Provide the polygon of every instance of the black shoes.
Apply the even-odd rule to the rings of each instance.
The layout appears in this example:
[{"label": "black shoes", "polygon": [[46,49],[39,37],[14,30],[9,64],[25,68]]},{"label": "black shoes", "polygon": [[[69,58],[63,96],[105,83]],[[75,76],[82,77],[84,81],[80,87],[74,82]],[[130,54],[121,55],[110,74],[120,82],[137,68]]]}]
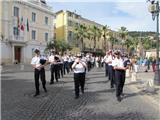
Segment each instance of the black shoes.
[{"label": "black shoes", "polygon": [[117,96],[117,101],[120,102],[121,102],[122,98],[119,96],[118,98]]},{"label": "black shoes", "polygon": [[34,93],[36,94],[32,97],[35,97],[41,94],[39,93]]},{"label": "black shoes", "polygon": [[113,84],[110,88],[114,88]]},{"label": "black shoes", "polygon": [[47,92],[47,89],[45,88],[44,87],[44,92],[48,93]]},{"label": "black shoes", "polygon": [[75,96],[75,99],[78,99],[79,97],[80,96]]},{"label": "black shoes", "polygon": [[50,85],[55,83],[52,81],[51,80]]},{"label": "black shoes", "polygon": [[84,94],[84,89],[83,90],[82,88],[81,93]]},{"label": "black shoes", "polygon": [[121,93],[121,96],[124,97],[126,95],[123,93]]}]

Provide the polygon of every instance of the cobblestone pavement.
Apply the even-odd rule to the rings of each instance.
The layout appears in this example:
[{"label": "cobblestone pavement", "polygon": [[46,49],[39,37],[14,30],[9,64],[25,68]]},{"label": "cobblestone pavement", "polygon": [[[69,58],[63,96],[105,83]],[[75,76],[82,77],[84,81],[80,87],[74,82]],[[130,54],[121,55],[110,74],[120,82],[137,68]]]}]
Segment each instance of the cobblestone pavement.
[{"label": "cobblestone pavement", "polygon": [[36,97],[32,97],[35,91],[34,88],[33,72],[19,72],[9,73],[5,72],[1,74],[2,82],[2,90],[1,88],[2,94],[2,120],[160,120],[159,112],[159,106],[153,103],[146,98],[144,93],[140,91],[135,91],[131,88],[132,84],[126,84],[124,91],[125,93],[124,99],[120,102],[117,102],[115,95],[115,90],[110,88],[110,83],[104,75],[103,69],[98,69],[94,68],[90,73],[87,73],[85,94],[81,95],[79,99],[74,99],[73,80],[72,76],[74,75],[71,73],[67,75],[58,82],[52,85],[49,85],[50,74],[48,70],[46,73],[47,79],[47,86],[48,92],[44,93],[41,85],[40,88],[40,96]]},{"label": "cobblestone pavement", "polygon": [[142,91],[145,92],[146,95],[152,99],[155,103],[159,104],[160,102],[160,86],[154,85],[155,86],[150,86],[148,85],[148,81],[153,80],[154,80],[155,73],[151,70],[153,69],[151,69],[147,72],[143,72],[145,71],[145,67],[141,66],[137,74],[137,80],[135,82],[131,81],[131,78],[129,78],[127,79],[131,82],[128,84],[133,84],[131,85],[138,89],[138,91]]}]

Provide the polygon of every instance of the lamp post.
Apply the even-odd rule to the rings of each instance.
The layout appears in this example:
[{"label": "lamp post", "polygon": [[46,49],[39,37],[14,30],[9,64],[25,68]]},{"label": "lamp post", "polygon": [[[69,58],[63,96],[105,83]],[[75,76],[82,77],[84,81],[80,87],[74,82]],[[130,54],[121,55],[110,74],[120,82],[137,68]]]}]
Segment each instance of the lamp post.
[{"label": "lamp post", "polygon": [[154,82],[155,85],[160,85],[160,75],[159,60],[159,14],[160,10],[159,1],[152,0],[152,1],[149,0],[151,4],[150,4],[148,8],[149,8],[149,13],[150,11],[152,15],[152,19],[155,20],[156,17],[157,26],[157,30],[156,34],[157,42],[156,50],[157,58],[157,67],[155,68],[157,68],[155,73]]}]

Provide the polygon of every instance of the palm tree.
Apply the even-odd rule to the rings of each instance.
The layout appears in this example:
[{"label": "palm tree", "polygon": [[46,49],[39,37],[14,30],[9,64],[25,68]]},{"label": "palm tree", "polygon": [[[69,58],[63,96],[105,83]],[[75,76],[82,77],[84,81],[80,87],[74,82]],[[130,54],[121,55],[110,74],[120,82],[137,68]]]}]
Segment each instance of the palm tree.
[{"label": "palm tree", "polygon": [[119,34],[121,39],[122,39],[121,42],[122,46],[122,50],[123,50],[123,46],[125,42],[126,38],[128,34],[128,32],[127,28],[122,26],[118,31]]},{"label": "palm tree", "polygon": [[84,49],[84,38],[88,37],[87,36],[87,28],[84,23],[83,25],[81,24],[75,27],[75,39],[76,37],[77,41],[80,41],[81,45],[80,43],[80,48],[82,52]]},{"label": "palm tree", "polygon": [[93,34],[94,45],[93,48],[95,52],[96,50],[96,42],[99,32],[99,28],[98,27],[94,25],[95,26],[92,26],[91,30]]},{"label": "palm tree", "polygon": [[91,43],[93,39],[93,33],[90,27],[90,25],[87,29],[87,38],[89,39],[90,43],[89,47],[90,46],[91,49]]},{"label": "palm tree", "polygon": [[98,41],[99,41],[102,35],[102,30],[98,28],[97,31],[98,29],[97,33],[98,31],[97,35]]},{"label": "palm tree", "polygon": [[102,29],[102,32],[104,40],[104,49],[106,52],[106,37],[109,33],[109,26],[105,25]]},{"label": "palm tree", "polygon": [[111,44],[111,49],[113,49],[113,44],[114,46],[115,40],[114,34],[111,30],[108,34],[109,36],[109,41]]}]

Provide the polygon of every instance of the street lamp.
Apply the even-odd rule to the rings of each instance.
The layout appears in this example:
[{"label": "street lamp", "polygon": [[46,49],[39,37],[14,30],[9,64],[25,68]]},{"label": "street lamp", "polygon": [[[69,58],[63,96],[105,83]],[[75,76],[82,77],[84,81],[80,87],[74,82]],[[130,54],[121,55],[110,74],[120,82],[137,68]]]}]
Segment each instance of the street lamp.
[{"label": "street lamp", "polygon": [[155,20],[156,17],[157,25],[157,34],[156,32],[157,42],[156,50],[157,58],[157,68],[155,74],[154,80],[154,84],[159,85],[160,85],[160,75],[159,60],[159,14],[160,10],[159,1],[152,0],[152,1],[149,0],[150,4],[151,3],[148,8],[149,8],[149,13],[150,11],[152,15],[152,19]]}]

